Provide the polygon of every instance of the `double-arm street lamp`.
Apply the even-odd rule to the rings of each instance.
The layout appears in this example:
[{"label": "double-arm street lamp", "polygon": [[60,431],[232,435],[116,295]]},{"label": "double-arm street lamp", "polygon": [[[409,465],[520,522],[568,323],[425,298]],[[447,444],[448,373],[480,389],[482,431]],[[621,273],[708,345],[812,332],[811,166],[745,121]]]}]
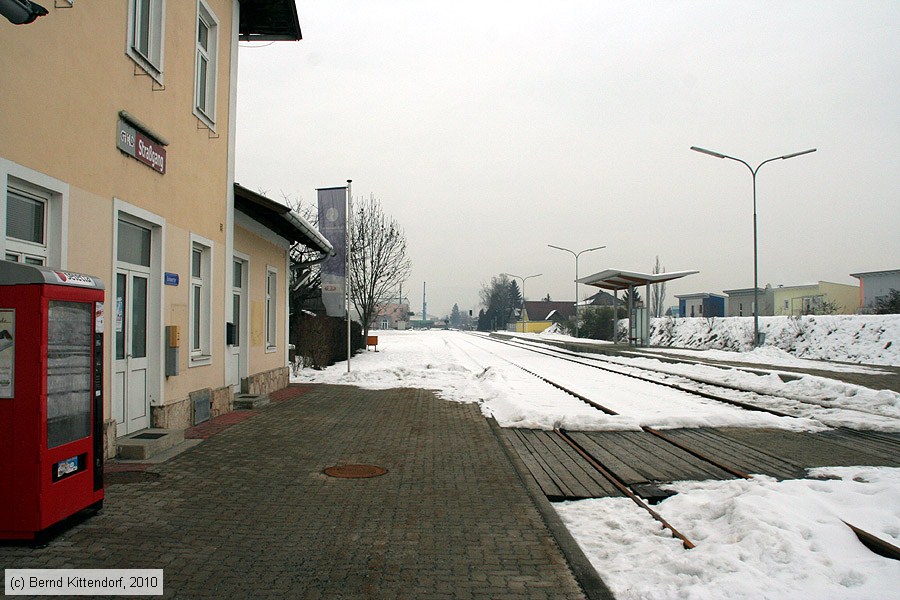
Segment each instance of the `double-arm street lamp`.
[{"label": "double-arm street lamp", "polygon": [[[522,281],[522,305],[523,311],[522,313],[524,322],[524,313],[525,291],[525,283],[528,279],[538,277],[543,274],[537,274],[524,277],[519,276],[509,273],[501,273],[501,275],[505,275]],[[525,332],[523,325],[523,333]]]},{"label": "double-arm street lamp", "polygon": [[771,158],[763,161],[754,169],[751,165],[741,159],[703,148],[692,146],[691,150],[722,159],[729,159],[740,163],[746,166],[750,171],[752,176],[753,194],[753,233],[754,255],[754,347],[758,347],[760,343],[759,334],[758,311],[759,311],[758,292],[758,254],[757,231],[757,206],[756,177],[758,172],[762,165],[777,160],[783,160],[815,152],[815,148]]},{"label": "double-arm street lamp", "polygon": [[[579,327],[579,305],[578,294],[579,286],[578,282],[579,276],[578,260],[581,254],[587,252],[605,248],[606,246],[602,246],[585,249],[578,252],[566,248],[548,244],[549,247],[571,253],[575,258],[575,337],[578,337]],[[616,307],[613,307],[615,312]]]}]

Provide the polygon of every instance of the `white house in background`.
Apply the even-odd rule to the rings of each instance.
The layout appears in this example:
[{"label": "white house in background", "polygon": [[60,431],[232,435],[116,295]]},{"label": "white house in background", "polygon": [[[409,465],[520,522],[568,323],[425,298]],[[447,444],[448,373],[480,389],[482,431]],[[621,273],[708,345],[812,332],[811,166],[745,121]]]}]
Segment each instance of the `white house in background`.
[{"label": "white house in background", "polygon": [[888,296],[891,290],[900,290],[900,269],[895,269],[851,274],[851,276],[860,280],[860,305],[864,311],[871,309],[877,299]]},{"label": "white house in background", "polygon": [[726,316],[732,317],[737,316],[753,316],[755,303],[758,298],[760,308],[759,312],[759,316],[770,316],[774,315],[774,292],[771,286],[767,284],[765,288],[744,288],[740,289],[724,290],[724,293],[728,296],[726,310]]}]

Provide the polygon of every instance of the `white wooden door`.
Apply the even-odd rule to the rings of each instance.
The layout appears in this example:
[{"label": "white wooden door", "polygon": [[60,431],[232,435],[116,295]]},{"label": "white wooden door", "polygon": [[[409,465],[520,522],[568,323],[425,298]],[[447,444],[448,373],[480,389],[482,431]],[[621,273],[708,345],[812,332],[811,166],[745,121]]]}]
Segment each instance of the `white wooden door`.
[{"label": "white wooden door", "polygon": [[118,425],[118,435],[124,435],[150,426],[149,404],[147,394],[148,372],[148,323],[149,273],[119,267],[116,274],[115,339],[115,374],[116,380],[113,412]]}]

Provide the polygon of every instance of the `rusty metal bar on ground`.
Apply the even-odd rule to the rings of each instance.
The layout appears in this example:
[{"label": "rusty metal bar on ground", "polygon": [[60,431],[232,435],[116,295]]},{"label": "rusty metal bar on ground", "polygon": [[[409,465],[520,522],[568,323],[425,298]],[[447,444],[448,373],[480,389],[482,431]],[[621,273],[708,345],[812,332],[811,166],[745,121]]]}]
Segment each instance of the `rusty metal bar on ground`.
[{"label": "rusty metal bar on ground", "polygon": [[861,529],[843,520],[841,521],[852,530],[863,545],[873,552],[881,556],[895,560],[900,560],[900,548],[883,539]]},{"label": "rusty metal bar on ground", "polygon": [[682,541],[684,549],[691,549],[696,546],[669,523],[658,513],[652,509],[635,494],[589,454],[563,430],[557,428],[553,430],[570,446],[619,490],[642,508],[649,512],[653,518],[662,524],[664,528],[669,529],[675,537]]}]

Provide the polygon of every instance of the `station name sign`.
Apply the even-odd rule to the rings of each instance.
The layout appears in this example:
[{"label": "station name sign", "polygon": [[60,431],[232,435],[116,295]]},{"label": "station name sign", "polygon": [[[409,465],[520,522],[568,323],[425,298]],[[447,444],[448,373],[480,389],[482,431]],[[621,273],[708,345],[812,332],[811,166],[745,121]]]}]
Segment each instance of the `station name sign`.
[{"label": "station name sign", "polygon": [[118,122],[117,133],[117,148],[160,173],[165,175],[166,169],[166,150],[162,145],[154,141],[126,121],[120,118]]}]

